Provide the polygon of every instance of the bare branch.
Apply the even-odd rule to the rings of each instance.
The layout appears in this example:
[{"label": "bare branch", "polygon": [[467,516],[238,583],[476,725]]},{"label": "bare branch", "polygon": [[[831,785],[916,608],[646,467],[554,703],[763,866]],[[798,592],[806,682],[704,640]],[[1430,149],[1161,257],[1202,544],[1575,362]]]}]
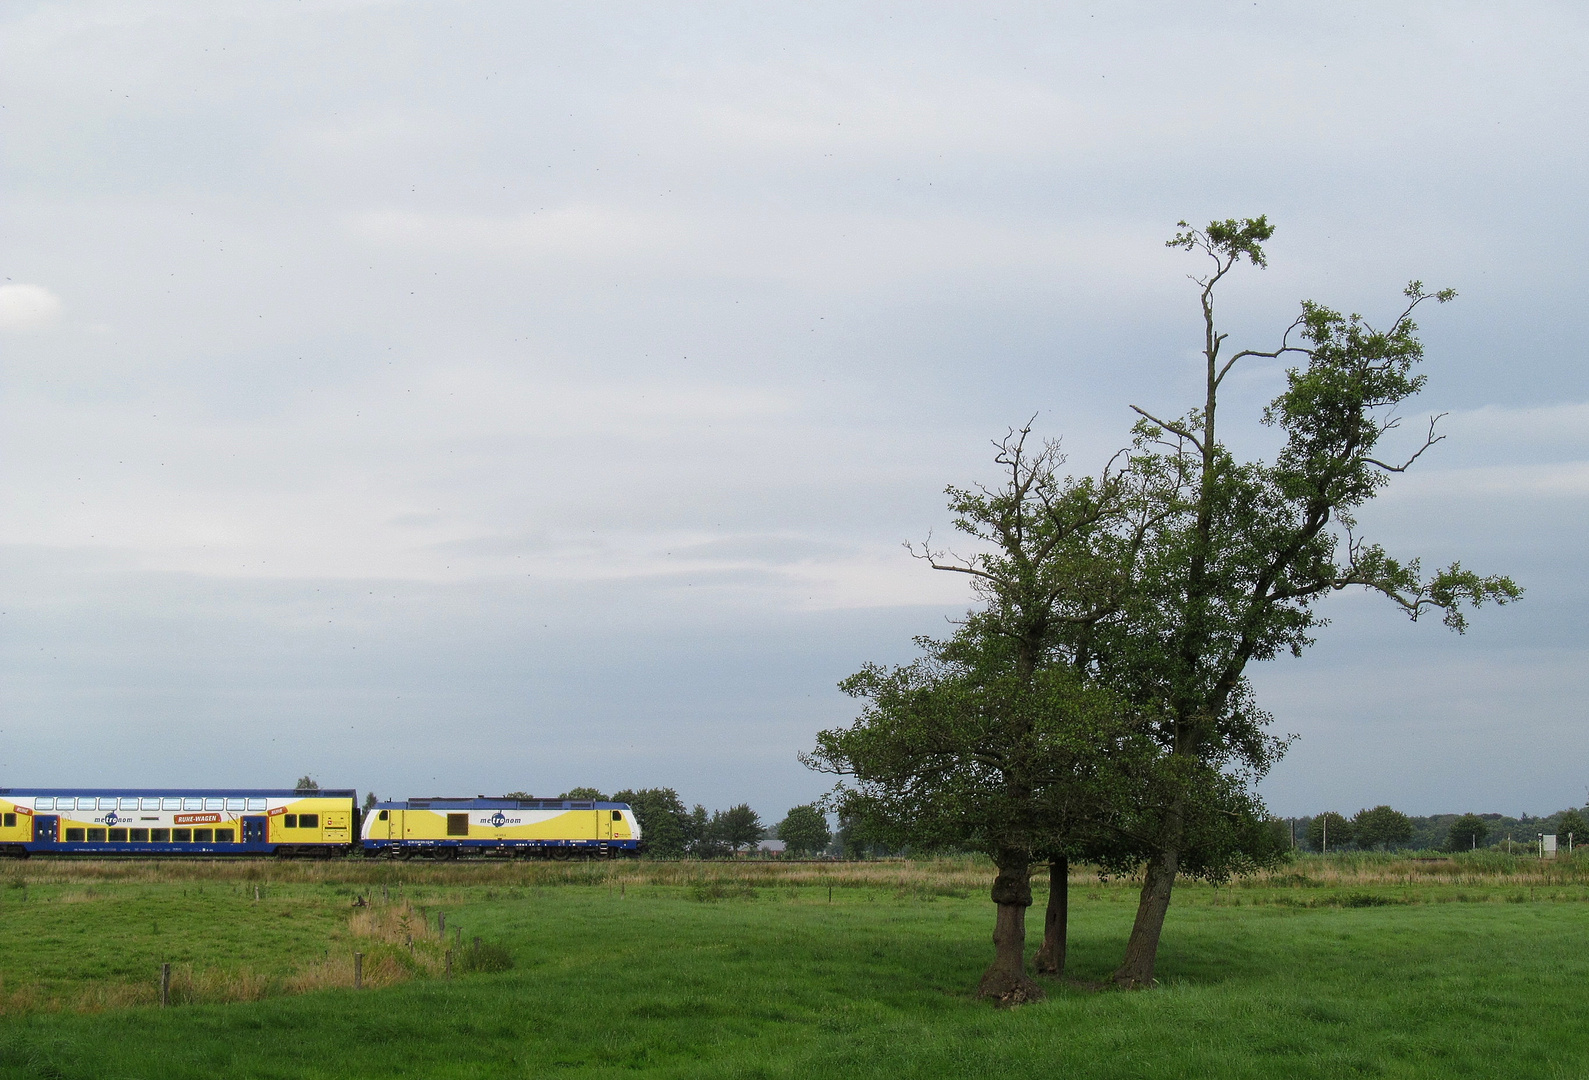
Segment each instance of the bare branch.
[{"label": "bare branch", "polygon": [[1179,437],[1190,441],[1200,452],[1204,452],[1204,447],[1201,441],[1189,431],[1180,425],[1161,420],[1137,406],[1131,405],[1131,409],[1158,426],[1173,433]]},{"label": "bare branch", "polygon": [[[1388,472],[1397,473],[1405,472],[1424,452],[1437,443],[1444,440],[1446,436],[1442,434],[1437,436],[1435,432],[1436,423],[1448,413],[1442,413],[1431,417],[1425,443],[1409,459],[1399,466],[1392,466],[1373,458],[1364,458],[1365,462],[1378,467]],[[1395,421],[1385,427],[1388,431]]]}]

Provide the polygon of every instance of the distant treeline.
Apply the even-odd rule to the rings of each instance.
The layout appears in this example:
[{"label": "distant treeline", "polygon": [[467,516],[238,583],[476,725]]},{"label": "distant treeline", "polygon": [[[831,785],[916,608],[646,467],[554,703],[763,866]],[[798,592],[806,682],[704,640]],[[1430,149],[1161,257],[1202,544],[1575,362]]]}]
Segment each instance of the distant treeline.
[{"label": "distant treeline", "polygon": [[[675,788],[627,789],[607,795],[594,788],[578,787],[558,797],[629,803],[642,830],[641,851],[654,857],[722,858],[757,849],[764,839],[779,839],[792,855],[825,853],[833,839],[825,814],[814,803],[791,808],[781,821],[769,828],[747,803],[709,812],[700,803],[687,810]],[[531,798],[523,792],[509,792],[508,798]]]},{"label": "distant treeline", "polygon": [[1299,850],[1430,850],[1451,851],[1481,849],[1537,853],[1540,834],[1557,835],[1559,850],[1566,851],[1571,835],[1574,846],[1589,845],[1589,817],[1584,809],[1568,808],[1546,816],[1512,817],[1497,813],[1474,813],[1415,816],[1403,814],[1386,805],[1358,811],[1350,817],[1334,812],[1276,820],[1275,824]]}]

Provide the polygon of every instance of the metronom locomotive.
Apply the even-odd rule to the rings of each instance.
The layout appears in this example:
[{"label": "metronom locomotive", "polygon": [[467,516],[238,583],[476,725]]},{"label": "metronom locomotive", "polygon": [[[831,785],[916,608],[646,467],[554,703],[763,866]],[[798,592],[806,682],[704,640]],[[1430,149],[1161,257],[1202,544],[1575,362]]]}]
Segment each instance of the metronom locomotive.
[{"label": "metronom locomotive", "polygon": [[369,856],[450,859],[463,855],[604,858],[637,853],[641,832],[629,804],[588,800],[484,798],[435,798],[379,803],[361,814],[354,790],[0,788],[0,856],[25,857],[35,854],[200,856],[232,855],[329,856],[359,852]]},{"label": "metronom locomotive", "polygon": [[636,853],[642,832],[629,804],[591,800],[476,798],[432,798],[378,803],[365,814],[360,841],[367,853],[405,858],[421,855],[436,858],[456,858],[463,854],[532,856],[568,859],[576,856],[603,858]]}]

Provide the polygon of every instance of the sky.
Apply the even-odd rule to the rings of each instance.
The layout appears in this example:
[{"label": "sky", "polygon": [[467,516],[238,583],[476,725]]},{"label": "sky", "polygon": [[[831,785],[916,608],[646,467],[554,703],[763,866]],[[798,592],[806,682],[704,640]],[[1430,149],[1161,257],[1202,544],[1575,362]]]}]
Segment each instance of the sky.
[{"label": "sky", "polygon": [[[1253,669],[1261,701],[1296,742],[1260,788],[1272,811],[1289,815],[1390,804],[1407,812],[1548,812],[1589,800],[1589,557],[1589,375],[1583,347],[1588,9],[1569,3],[776,3],[12,2],[0,19],[0,785],[277,786],[303,775],[388,796],[667,786],[710,808],[748,801],[769,821],[832,786],[796,758],[857,708],[835,685],[866,662],[902,662],[972,602],[961,580],[913,561],[903,543],[950,533],[943,487],[996,481],[989,440],[1030,418],[1088,473],[1126,442],[1133,403],[1163,416],[1195,402],[1201,332],[1190,256],[1164,247],[1177,222],[1265,214],[1277,225],[1268,270],[1241,269],[1220,298],[1233,344],[1270,347],[1305,297],[1385,322],[1413,277],[1461,297],[1421,316],[1429,385],[1409,415],[1443,413],[1448,436],[1360,518],[1393,553],[1515,576],[1525,601],[1481,612],[1463,637],[1359,594],[1331,597],[1315,649]],[[1272,454],[1274,433],[1257,422],[1284,369],[1262,361],[1237,369],[1224,418],[1240,453]]]}]

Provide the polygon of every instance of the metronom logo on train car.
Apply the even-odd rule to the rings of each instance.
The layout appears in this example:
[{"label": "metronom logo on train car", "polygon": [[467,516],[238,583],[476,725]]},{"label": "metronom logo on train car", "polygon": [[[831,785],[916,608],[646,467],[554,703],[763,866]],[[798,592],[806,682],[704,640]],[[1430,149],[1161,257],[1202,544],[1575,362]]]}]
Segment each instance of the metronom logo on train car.
[{"label": "metronom logo on train car", "polygon": [[498,811],[489,817],[484,817],[480,819],[480,824],[487,824],[500,828],[510,824],[515,825],[522,824],[522,818],[510,818],[504,815],[501,811]]}]

